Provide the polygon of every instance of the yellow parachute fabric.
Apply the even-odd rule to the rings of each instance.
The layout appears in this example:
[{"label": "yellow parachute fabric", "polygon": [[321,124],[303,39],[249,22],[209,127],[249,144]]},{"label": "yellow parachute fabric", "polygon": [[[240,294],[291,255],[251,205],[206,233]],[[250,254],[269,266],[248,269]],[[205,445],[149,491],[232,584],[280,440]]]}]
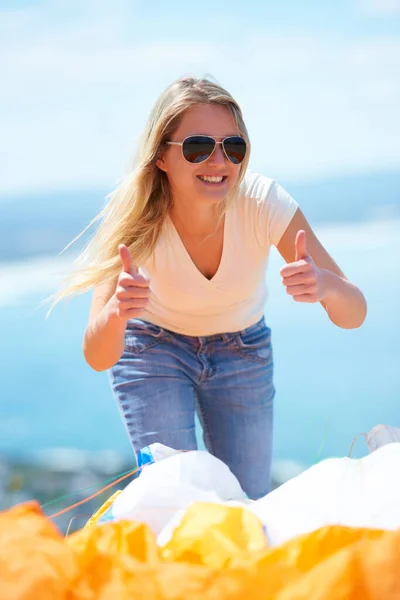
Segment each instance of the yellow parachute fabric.
[{"label": "yellow parachute fabric", "polygon": [[118,490],[108,498],[103,504],[91,517],[86,523],[85,527],[90,527],[97,523],[98,521],[111,506],[115,500],[122,492],[122,490]]},{"label": "yellow parachute fabric", "polygon": [[262,526],[255,517],[243,508],[209,504],[192,504],[167,544],[160,549],[153,534],[146,525],[127,521],[91,526],[64,538],[43,514],[36,503],[28,503],[0,513],[0,599],[16,600],[233,600],[398,600],[400,596],[400,531],[386,531],[330,526],[296,538],[276,548],[267,548],[262,536]]}]

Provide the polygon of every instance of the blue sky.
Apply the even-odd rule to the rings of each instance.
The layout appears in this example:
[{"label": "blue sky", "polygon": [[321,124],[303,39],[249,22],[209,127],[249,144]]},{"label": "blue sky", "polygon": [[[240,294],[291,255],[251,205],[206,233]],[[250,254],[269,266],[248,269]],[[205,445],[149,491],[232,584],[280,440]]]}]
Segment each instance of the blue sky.
[{"label": "blue sky", "polygon": [[130,166],[136,143],[153,102],[166,85],[182,74],[211,75],[234,95],[242,106],[253,146],[251,168],[278,179],[308,180],[336,174],[400,168],[400,0],[274,1],[218,3],[210,0],[194,3],[172,0],[167,3],[132,0],[86,0],[0,1],[0,74],[2,85],[0,100],[0,196],[52,189],[86,187],[112,187]]}]

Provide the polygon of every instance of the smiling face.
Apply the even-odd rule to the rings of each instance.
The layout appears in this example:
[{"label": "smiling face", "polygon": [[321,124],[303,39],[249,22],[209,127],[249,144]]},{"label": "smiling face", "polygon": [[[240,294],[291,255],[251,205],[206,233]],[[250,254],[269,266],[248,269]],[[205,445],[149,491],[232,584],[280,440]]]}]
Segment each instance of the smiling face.
[{"label": "smiling face", "polygon": [[[157,166],[165,172],[168,178],[172,193],[174,203],[182,202],[215,203],[222,202],[237,181],[240,171],[240,165],[231,163],[225,155],[221,144],[217,144],[213,154],[204,162],[197,164],[190,163],[182,156],[182,148],[178,146],[168,146],[161,159],[157,162]],[[240,135],[233,116],[226,107],[213,104],[197,104],[188,109],[184,114],[178,127],[169,141],[183,142],[186,137],[193,135],[208,135],[220,141],[229,136]],[[203,180],[206,178],[215,178],[212,182]]]}]

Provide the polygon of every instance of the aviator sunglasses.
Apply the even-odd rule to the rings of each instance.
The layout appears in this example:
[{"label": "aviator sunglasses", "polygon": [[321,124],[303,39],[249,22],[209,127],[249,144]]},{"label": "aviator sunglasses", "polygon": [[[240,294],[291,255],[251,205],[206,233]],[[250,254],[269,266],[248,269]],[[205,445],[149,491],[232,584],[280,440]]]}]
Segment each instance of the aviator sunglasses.
[{"label": "aviator sunglasses", "polygon": [[183,156],[188,163],[197,164],[207,161],[215,150],[217,144],[221,144],[225,155],[230,162],[234,164],[240,164],[245,157],[247,148],[245,139],[240,136],[230,136],[225,138],[221,141],[216,141],[212,136],[198,135],[194,135],[186,138],[181,142],[166,141],[167,144],[181,146]]}]

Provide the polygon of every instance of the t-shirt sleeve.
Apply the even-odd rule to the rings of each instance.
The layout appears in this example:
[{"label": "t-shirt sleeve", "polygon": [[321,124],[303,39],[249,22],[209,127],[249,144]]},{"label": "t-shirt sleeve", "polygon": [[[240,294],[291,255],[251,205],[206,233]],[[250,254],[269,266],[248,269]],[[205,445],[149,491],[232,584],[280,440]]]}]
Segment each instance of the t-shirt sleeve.
[{"label": "t-shirt sleeve", "polygon": [[262,247],[267,248],[272,245],[277,246],[281,238],[298,208],[298,204],[286,190],[279,184],[275,181],[263,176],[258,175],[253,188],[253,198],[256,202],[256,233],[259,243]]}]

